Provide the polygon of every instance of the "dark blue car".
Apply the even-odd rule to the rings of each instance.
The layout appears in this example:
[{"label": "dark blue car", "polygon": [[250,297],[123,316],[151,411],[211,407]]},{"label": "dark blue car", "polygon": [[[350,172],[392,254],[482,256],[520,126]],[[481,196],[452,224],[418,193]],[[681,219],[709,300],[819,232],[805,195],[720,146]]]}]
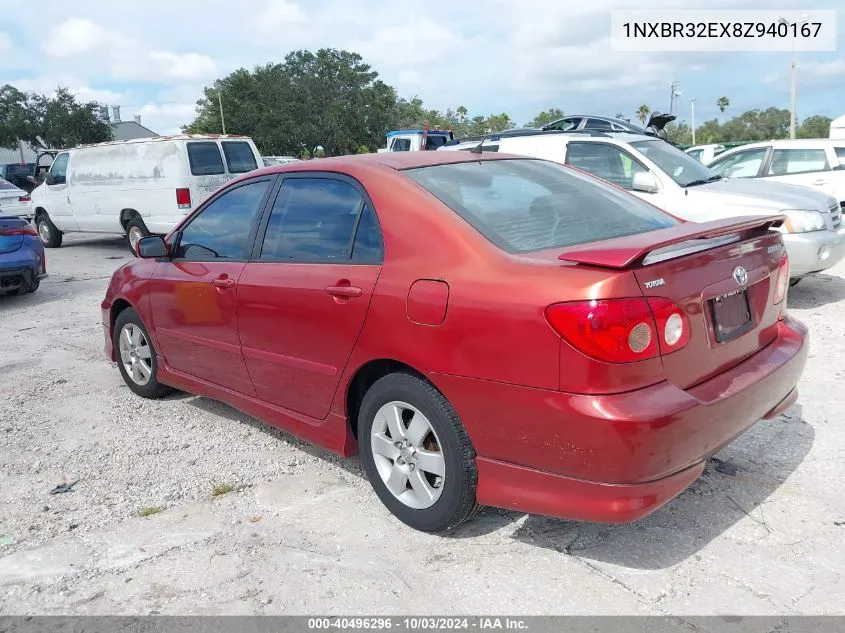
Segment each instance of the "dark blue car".
[{"label": "dark blue car", "polygon": [[38,289],[41,279],[46,276],[46,262],[44,248],[36,230],[26,219],[15,217],[0,217],[0,295],[30,293]]}]

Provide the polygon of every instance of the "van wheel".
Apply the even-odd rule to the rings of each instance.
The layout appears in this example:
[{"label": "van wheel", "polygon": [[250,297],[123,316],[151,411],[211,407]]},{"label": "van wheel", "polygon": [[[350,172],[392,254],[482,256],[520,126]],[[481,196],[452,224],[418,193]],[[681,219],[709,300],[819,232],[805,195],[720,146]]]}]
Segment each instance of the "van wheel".
[{"label": "van wheel", "polygon": [[420,377],[406,373],[394,373],[379,379],[367,390],[360,409],[358,436],[363,464],[369,480],[380,500],[399,520],[416,529],[429,532],[445,531],[456,527],[473,516],[479,507],[476,503],[477,474],[474,451],[462,423],[448,400],[430,383]]},{"label": "van wheel", "polygon": [[126,234],[129,246],[133,254],[137,254],[137,244],[142,238],[150,235],[142,219],[138,218],[134,218],[127,223],[126,228]]},{"label": "van wheel", "polygon": [[63,233],[57,229],[45,211],[37,216],[36,221],[36,225],[40,239],[45,247],[50,248],[57,248],[61,246],[63,237]]}]

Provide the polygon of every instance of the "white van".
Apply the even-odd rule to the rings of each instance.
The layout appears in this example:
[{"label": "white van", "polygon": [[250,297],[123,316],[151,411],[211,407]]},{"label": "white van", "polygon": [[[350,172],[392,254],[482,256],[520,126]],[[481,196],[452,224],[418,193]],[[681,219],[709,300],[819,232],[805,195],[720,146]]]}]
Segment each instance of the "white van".
[{"label": "white van", "polygon": [[42,241],[46,247],[60,247],[65,232],[125,234],[133,251],[141,237],[151,234],[167,234],[186,215],[220,186],[239,175],[264,165],[251,138],[231,135],[178,135],[87,145],[61,152],[55,158],[43,182],[31,194],[35,222]]}]

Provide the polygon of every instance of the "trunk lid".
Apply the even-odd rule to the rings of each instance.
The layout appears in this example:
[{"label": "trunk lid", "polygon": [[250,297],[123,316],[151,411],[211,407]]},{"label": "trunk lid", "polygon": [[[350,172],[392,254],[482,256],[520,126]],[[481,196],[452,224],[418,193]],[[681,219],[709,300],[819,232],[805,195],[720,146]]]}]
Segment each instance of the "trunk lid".
[{"label": "trunk lid", "polygon": [[0,254],[10,253],[18,250],[23,245],[23,235],[18,234],[6,235],[4,233],[10,230],[25,226],[29,223],[25,220],[20,218],[12,217],[5,218],[0,216]]},{"label": "trunk lid", "polygon": [[774,340],[783,303],[774,306],[774,293],[783,246],[780,234],[768,229],[781,223],[782,216],[764,216],[755,218],[737,218],[697,224],[688,223],[662,230],[622,238],[562,253],[560,259],[598,266],[631,270],[645,297],[668,299],[678,306],[686,317],[690,331],[690,341],[678,350],[661,356],[666,379],[682,389],[688,389],[733,367]]}]

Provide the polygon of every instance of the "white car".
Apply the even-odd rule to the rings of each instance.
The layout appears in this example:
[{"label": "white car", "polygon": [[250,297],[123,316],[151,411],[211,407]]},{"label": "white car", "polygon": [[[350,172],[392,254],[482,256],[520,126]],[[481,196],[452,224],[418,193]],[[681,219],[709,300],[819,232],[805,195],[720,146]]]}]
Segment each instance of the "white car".
[{"label": "white car", "polygon": [[816,188],[833,196],[845,207],[845,146],[845,140],[780,140],[751,143],[726,151],[707,163],[712,171],[727,178],[756,178]]},{"label": "white car", "polygon": [[32,207],[30,194],[2,178],[0,178],[0,216],[18,216],[30,219],[32,215]]},{"label": "white car", "polygon": [[720,154],[725,151],[724,145],[718,144],[706,144],[702,145],[696,145],[683,151],[703,164],[707,164]]},{"label": "white car", "polygon": [[166,234],[209,195],[228,181],[264,164],[251,138],[228,135],[179,135],[139,139],[83,146],[59,153],[52,163],[43,183],[34,189],[31,195],[36,225],[45,247],[60,247],[63,234],[69,232],[110,233],[127,235],[132,250],[143,236],[154,234]]},{"label": "white car", "polygon": [[[841,212],[837,199],[816,190],[787,184],[750,180],[724,179],[690,156],[666,141],[639,134],[544,132],[528,132],[506,135],[494,135],[481,144],[481,151],[497,151],[552,160],[581,169],[628,190],[639,197],[676,216],[689,221],[703,221],[747,215],[785,214],[789,220],[780,228],[788,252],[791,278],[796,280],[808,274],[829,268],[845,257],[845,230],[841,226]],[[446,146],[443,150],[478,151],[471,147]]]}]

